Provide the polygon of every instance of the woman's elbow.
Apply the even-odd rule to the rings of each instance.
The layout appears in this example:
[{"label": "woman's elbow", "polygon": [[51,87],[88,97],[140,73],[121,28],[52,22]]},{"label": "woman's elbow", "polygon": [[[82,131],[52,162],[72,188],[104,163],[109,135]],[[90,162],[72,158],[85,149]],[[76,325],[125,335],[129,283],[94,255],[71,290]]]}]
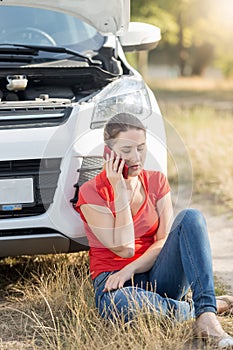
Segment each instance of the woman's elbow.
[{"label": "woman's elbow", "polygon": [[122,258],[129,258],[133,257],[135,253],[135,249],[132,247],[119,247],[115,250],[115,254],[121,257]]}]

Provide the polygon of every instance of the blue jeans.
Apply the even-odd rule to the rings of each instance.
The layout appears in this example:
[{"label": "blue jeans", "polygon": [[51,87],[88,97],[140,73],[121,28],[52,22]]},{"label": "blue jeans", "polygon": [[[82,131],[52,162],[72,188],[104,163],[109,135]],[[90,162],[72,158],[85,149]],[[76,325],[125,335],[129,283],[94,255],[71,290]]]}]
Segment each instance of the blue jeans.
[{"label": "blue jeans", "polygon": [[[152,268],[147,272],[139,274],[135,274],[132,280],[127,281],[122,289],[112,291],[103,293],[103,289],[108,276],[117,271],[107,272],[103,272],[94,279],[95,301],[100,314],[105,318],[116,319],[123,316],[125,323],[133,318],[139,309],[146,310],[153,313],[158,316],[172,316],[178,321],[184,321],[197,317],[204,312],[212,312],[216,313],[216,304],[214,286],[211,251],[205,219],[199,211],[192,209],[187,209],[178,214],[172,226],[171,231],[166,242]],[[191,287],[192,293],[192,302],[185,301],[185,296]]]}]

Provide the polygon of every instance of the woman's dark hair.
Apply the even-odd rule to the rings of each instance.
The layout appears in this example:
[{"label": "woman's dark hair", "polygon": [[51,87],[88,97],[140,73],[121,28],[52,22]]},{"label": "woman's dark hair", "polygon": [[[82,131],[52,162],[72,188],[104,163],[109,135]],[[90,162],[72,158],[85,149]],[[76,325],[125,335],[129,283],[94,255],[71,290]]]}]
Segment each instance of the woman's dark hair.
[{"label": "woman's dark hair", "polygon": [[120,132],[125,132],[129,130],[135,129],[138,130],[143,130],[146,134],[146,128],[143,124],[138,118],[133,115],[129,113],[120,113],[115,115],[105,124],[104,131],[104,140],[107,145],[111,147],[115,138],[117,137]]}]

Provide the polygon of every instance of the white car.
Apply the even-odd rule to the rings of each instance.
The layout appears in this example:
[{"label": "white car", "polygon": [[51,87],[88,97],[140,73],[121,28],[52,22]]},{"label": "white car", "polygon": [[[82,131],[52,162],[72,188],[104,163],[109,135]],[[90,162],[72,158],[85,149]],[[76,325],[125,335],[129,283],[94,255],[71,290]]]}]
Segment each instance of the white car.
[{"label": "white car", "polygon": [[131,112],[143,121],[148,130],[148,154],[145,165],[146,169],[158,169],[166,173],[167,161],[166,140],[163,119],[154,95],[143,80],[141,75],[130,66],[125,57],[124,51],[148,50],[156,46],[161,37],[159,28],[143,23],[129,23],[130,13],[130,0],[59,0],[38,0],[33,2],[29,0],[5,0],[0,2],[0,248],[0,257],[28,254],[42,254],[77,251],[88,249],[82,222],[73,206],[77,198],[80,185],[95,175],[101,170],[103,162],[103,125],[111,116],[120,111]]}]

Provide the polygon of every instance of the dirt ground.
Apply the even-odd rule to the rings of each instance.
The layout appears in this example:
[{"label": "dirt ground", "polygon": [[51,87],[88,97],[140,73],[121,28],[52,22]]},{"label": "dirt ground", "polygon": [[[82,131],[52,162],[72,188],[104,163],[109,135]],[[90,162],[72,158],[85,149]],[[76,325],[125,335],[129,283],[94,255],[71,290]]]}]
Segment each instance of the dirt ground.
[{"label": "dirt ground", "polygon": [[[198,195],[192,195],[192,189],[185,186],[180,186],[179,191],[179,199],[175,207],[175,217],[179,211],[186,208],[194,208],[200,210],[203,214],[206,220],[208,229],[212,252],[214,276],[218,279],[217,280],[223,284],[224,288],[229,294],[233,295],[233,212],[220,205],[215,204],[213,200],[204,194]],[[177,193],[175,190],[173,194],[176,199]]]},{"label": "dirt ground", "polygon": [[205,217],[207,222],[212,251],[213,263],[214,275],[225,285],[227,290],[233,295],[233,212],[215,213],[214,210],[214,205],[207,202],[203,199],[198,199],[193,199],[191,205],[193,207],[197,209],[201,210]]},{"label": "dirt ground", "polygon": [[209,227],[213,258],[213,263],[215,275],[223,281],[229,288],[233,293],[233,220],[228,219],[227,215],[223,215],[216,217],[207,217]]}]

